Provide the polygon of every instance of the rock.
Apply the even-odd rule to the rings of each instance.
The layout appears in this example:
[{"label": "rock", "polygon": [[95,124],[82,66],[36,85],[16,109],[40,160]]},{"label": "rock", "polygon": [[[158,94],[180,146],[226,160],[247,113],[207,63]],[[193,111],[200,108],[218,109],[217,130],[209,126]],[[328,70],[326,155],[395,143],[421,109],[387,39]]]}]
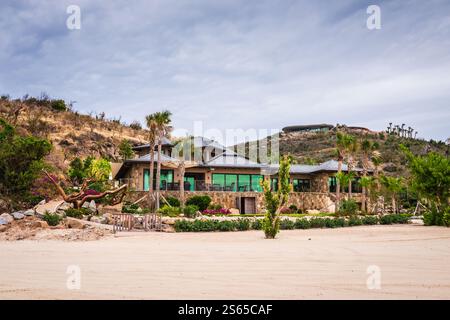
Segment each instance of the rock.
[{"label": "rock", "polygon": [[8,223],[5,219],[0,217],[0,226],[2,226],[8,224]]},{"label": "rock", "polygon": [[51,214],[56,213],[58,209],[64,201],[60,200],[52,200],[54,201],[50,201],[47,203],[41,204],[41,203],[36,206],[35,209],[36,213],[38,216],[42,216],[47,212]]},{"label": "rock", "polygon": [[88,208],[93,212],[97,212],[97,209],[96,204],[94,200],[90,200],[92,201],[90,202]]},{"label": "rock", "polygon": [[89,204],[90,203],[87,202],[83,203],[82,208],[84,208],[88,209],[89,208]]},{"label": "rock", "polygon": [[15,220],[20,220],[24,218],[26,216],[22,213],[24,212],[19,211],[18,212],[14,212],[11,214]]},{"label": "rock", "polygon": [[47,222],[45,221],[37,220],[33,220],[35,221],[30,221],[28,225],[32,228],[49,228],[49,226]]},{"label": "rock", "polygon": [[36,213],[35,212],[33,209],[29,209],[25,211],[22,213],[26,216],[32,216]]},{"label": "rock", "polygon": [[45,199],[41,201],[36,205],[40,206],[38,205],[42,205],[46,204],[46,200]]},{"label": "rock", "polygon": [[178,219],[165,217],[163,218],[162,219],[162,223],[168,225],[174,225],[176,220]]},{"label": "rock", "polygon": [[231,215],[232,214],[240,214],[240,213],[239,209],[235,208],[231,208],[229,210]]},{"label": "rock", "polygon": [[307,210],[305,211],[309,214],[318,214],[321,212],[318,210],[312,209],[314,210]]},{"label": "rock", "polygon": [[73,208],[73,205],[72,204],[67,202],[63,202],[58,208],[57,210],[60,211],[65,211],[71,208]]},{"label": "rock", "polygon": [[90,222],[92,222],[101,224],[103,220],[101,217],[97,216],[92,216],[90,220]]},{"label": "rock", "polygon": [[84,229],[86,225],[83,221],[75,218],[67,217],[65,220],[65,224],[66,224],[68,228],[79,229]]},{"label": "rock", "polygon": [[13,220],[14,222],[14,217],[11,215],[7,213],[3,213],[5,214],[1,214],[0,217],[2,219],[7,222],[6,223],[6,224],[11,223]]},{"label": "rock", "polygon": [[104,215],[108,213],[115,213],[119,214],[122,213],[123,203],[120,203],[120,204],[112,206],[104,205],[105,206],[100,206],[97,208],[99,213]]},{"label": "rock", "polygon": [[160,231],[165,232],[171,233],[175,232],[175,228],[171,225],[166,224],[162,224],[162,230]]},{"label": "rock", "polygon": [[9,211],[9,205],[7,201],[6,200],[0,199],[0,212],[4,212]]},{"label": "rock", "polygon": [[9,228],[8,227],[7,225],[2,225],[0,222],[0,233],[5,231]]}]

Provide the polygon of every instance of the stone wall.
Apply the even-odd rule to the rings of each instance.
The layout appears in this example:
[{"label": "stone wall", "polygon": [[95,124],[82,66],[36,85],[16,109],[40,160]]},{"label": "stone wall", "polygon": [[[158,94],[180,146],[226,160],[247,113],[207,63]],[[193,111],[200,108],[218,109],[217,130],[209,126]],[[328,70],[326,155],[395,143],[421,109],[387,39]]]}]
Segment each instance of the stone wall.
[{"label": "stone wall", "polygon": [[[299,208],[305,210],[318,210],[322,212],[334,212],[335,209],[334,204],[334,194],[315,192],[308,192],[302,193],[294,192],[290,194],[288,205],[294,204]],[[207,195],[211,197],[212,203],[221,205],[226,208],[236,208],[236,197],[255,197],[256,201],[256,208],[257,212],[263,212],[264,206],[263,197],[263,193],[259,192],[228,192],[213,191],[209,192],[185,192],[185,200],[194,195]],[[133,191],[128,193],[126,200],[129,201],[135,201],[143,197],[148,192],[138,191]],[[166,191],[161,193],[165,196],[171,196],[179,198],[179,192],[175,191]],[[145,205],[145,201],[143,201],[141,205]]]}]

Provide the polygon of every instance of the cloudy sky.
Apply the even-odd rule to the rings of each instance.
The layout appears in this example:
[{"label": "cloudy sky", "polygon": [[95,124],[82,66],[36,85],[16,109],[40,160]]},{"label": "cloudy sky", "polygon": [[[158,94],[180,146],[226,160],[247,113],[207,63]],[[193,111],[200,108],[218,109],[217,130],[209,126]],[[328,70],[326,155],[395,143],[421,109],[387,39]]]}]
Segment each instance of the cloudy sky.
[{"label": "cloudy sky", "polygon": [[[46,92],[52,97],[75,101],[75,109],[84,112],[106,112],[109,117],[120,117],[125,121],[142,120],[146,114],[165,109],[173,111],[173,126],[193,131],[193,121],[203,121],[203,129],[275,129],[294,124],[324,123],[358,125],[381,131],[390,122],[409,125],[419,130],[419,135],[426,138],[445,139],[450,136],[450,0],[386,1],[289,1],[234,0],[82,1],[17,1],[1,0],[0,5],[0,93],[18,97]],[[76,4],[81,8],[81,30],[70,30],[66,27],[67,5]],[[369,30],[366,25],[368,4],[377,4],[381,9],[381,30]]]}]

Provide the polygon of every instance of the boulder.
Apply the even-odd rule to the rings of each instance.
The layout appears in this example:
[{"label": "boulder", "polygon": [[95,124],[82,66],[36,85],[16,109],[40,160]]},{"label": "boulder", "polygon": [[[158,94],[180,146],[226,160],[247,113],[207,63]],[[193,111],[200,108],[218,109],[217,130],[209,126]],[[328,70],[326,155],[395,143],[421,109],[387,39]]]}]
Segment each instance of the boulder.
[{"label": "boulder", "polygon": [[5,225],[0,224],[0,233],[5,231],[9,228],[7,227],[9,226]]},{"label": "boulder", "polygon": [[104,219],[102,217],[96,216],[92,216],[90,220],[90,222],[99,223],[99,224],[103,223]]},{"label": "boulder", "polygon": [[90,200],[92,201],[90,202],[88,208],[93,212],[97,212],[97,208],[96,204],[94,200]]},{"label": "boulder", "polygon": [[171,233],[175,232],[175,229],[173,225],[163,224],[162,225],[162,230],[160,231],[164,232]]},{"label": "boulder", "polygon": [[25,211],[22,213],[26,216],[32,216],[36,213],[35,212],[33,209],[29,209]]},{"label": "boulder", "polygon": [[44,205],[46,202],[45,198],[44,200],[40,201],[37,205],[39,206],[40,205]]},{"label": "boulder", "polygon": [[102,206],[100,206],[97,208],[99,212],[99,213],[104,215],[108,213],[115,213],[119,214],[122,213],[123,203],[118,204],[113,206],[106,205]]},{"label": "boulder", "polygon": [[163,217],[162,220],[161,220],[163,224],[170,225],[174,225],[177,219],[173,218]]},{"label": "boulder", "polygon": [[38,204],[35,208],[36,214],[40,216],[42,216],[47,212],[51,214],[56,213],[58,209],[64,201],[60,200],[55,200],[51,201],[47,202],[49,203]]},{"label": "boulder", "polygon": [[14,222],[14,217],[11,215],[7,213],[4,213],[0,215],[0,218],[4,220],[5,222],[6,220],[6,224],[11,223],[13,220]]},{"label": "boulder", "polygon": [[309,214],[318,214],[321,212],[318,210],[312,209],[314,210],[307,210],[305,211]]},{"label": "boulder", "polygon": [[79,229],[84,229],[86,225],[83,220],[81,220],[74,218],[68,217],[65,219],[65,223],[68,228]]},{"label": "boulder", "polygon": [[73,205],[72,204],[67,202],[63,202],[58,208],[57,210],[60,211],[66,211],[68,209],[73,208]]},{"label": "boulder", "polygon": [[49,226],[47,222],[46,221],[38,220],[33,220],[35,221],[31,221],[27,224],[32,228],[48,228]]},{"label": "boulder", "polygon": [[11,213],[11,214],[15,220],[20,220],[25,218],[25,216],[23,212],[21,211],[17,211],[19,212],[15,212]]},{"label": "boulder", "polygon": [[0,226],[7,225],[8,223],[5,219],[0,217]]}]

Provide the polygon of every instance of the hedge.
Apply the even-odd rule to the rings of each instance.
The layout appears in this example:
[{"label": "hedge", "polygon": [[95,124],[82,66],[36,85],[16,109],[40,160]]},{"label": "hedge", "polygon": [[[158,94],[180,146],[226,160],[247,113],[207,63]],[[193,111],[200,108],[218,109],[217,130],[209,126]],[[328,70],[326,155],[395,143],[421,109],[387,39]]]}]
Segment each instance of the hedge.
[{"label": "hedge", "polygon": [[[352,226],[384,224],[404,224],[409,222],[410,215],[402,214],[399,215],[393,214],[384,216],[380,219],[376,216],[352,217],[348,219],[340,218],[310,218],[312,219],[301,218],[294,220],[286,219],[280,220],[280,228],[283,230],[321,228],[336,228]],[[212,219],[202,220],[190,220],[182,219],[176,221],[174,227],[176,232],[197,232],[220,231],[234,231],[257,230],[261,230],[262,221],[259,219],[240,218],[236,220],[216,220]]]}]

